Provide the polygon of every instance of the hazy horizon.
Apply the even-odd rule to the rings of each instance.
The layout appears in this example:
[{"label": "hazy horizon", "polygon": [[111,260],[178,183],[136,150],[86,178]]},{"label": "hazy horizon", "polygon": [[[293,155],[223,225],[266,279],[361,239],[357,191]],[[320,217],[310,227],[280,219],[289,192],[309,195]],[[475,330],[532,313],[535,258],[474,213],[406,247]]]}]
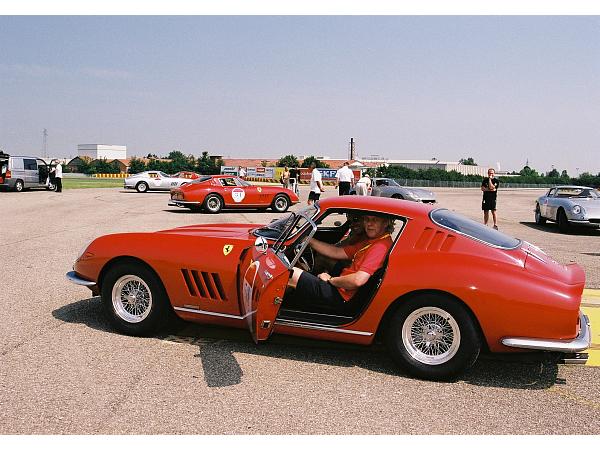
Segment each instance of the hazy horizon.
[{"label": "hazy horizon", "polygon": [[599,173],[600,113],[600,17],[592,16],[271,16],[65,17],[0,16],[0,148],[9,153],[42,154],[42,129],[48,129],[48,156],[60,157],[77,156],[77,144],[92,143],[127,145],[128,156],[167,155],[172,149],[199,156],[202,151],[237,158],[276,158],[289,154],[346,158],[350,137],[354,137],[359,158],[377,154],[390,159],[437,159],[451,162],[472,156],[479,165],[519,171],[529,159],[529,165],[539,171],[566,169],[572,177],[583,172]]}]

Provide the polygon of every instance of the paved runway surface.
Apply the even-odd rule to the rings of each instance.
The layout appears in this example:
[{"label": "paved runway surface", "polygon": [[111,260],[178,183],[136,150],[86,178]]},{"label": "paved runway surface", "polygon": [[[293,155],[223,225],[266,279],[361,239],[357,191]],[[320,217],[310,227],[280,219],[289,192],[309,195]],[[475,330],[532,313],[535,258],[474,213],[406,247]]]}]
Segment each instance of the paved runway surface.
[{"label": "paved runway surface", "polygon": [[[558,365],[543,355],[480,358],[474,367],[455,383],[437,383],[415,380],[397,371],[382,347],[363,348],[277,336],[257,347],[246,331],[186,325],[156,337],[144,339],[119,335],[110,329],[101,312],[99,298],[90,298],[89,290],[68,283],[64,277],[80,249],[96,236],[112,232],[154,230],[202,222],[269,222],[276,213],[226,212],[219,215],[195,214],[167,207],[168,195],[160,193],[139,194],[118,189],[67,190],[60,194],[45,192],[0,193],[3,223],[0,239],[0,303],[4,316],[0,329],[0,434],[121,434],[126,433],[241,434],[248,433],[433,434],[442,433],[491,434],[596,434],[600,428],[600,367]],[[569,235],[558,234],[555,224],[542,227],[533,224],[533,202],[541,190],[500,191],[499,196],[500,230],[535,243],[560,262],[575,260],[586,269],[588,289],[600,289],[600,231],[584,231]],[[479,219],[481,193],[475,190],[435,189],[440,205]],[[595,291],[588,291],[585,309],[592,316],[596,347],[600,328]],[[335,195],[331,187],[325,195]]]}]

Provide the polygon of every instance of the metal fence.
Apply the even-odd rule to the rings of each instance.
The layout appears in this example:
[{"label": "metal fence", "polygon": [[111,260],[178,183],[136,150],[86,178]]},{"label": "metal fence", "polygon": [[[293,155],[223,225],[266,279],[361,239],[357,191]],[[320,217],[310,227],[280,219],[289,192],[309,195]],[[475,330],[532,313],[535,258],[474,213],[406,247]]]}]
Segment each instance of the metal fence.
[{"label": "metal fence", "polygon": [[[418,180],[414,179],[395,179],[400,185],[410,187],[438,187],[461,188],[481,188],[481,182],[453,181]],[[501,182],[501,188],[524,188],[547,189],[556,185],[550,184],[535,184],[513,183]]]}]

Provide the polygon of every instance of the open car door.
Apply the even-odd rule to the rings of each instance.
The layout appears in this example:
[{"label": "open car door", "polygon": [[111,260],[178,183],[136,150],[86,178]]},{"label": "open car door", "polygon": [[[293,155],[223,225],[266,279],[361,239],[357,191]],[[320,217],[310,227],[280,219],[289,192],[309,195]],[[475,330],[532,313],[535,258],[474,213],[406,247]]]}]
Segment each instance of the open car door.
[{"label": "open car door", "polygon": [[[258,237],[253,248],[251,262],[243,275],[242,284],[242,300],[241,308],[247,321],[250,332],[255,342],[264,341],[269,337],[273,330],[275,320],[282,302],[290,275],[290,270],[296,263],[308,245],[317,228],[313,221],[305,217],[292,213],[289,222],[276,242],[270,247],[264,237]],[[284,252],[286,248],[285,245],[291,233],[305,227],[309,223],[308,229],[304,231],[294,247],[294,259],[290,262]]]}]

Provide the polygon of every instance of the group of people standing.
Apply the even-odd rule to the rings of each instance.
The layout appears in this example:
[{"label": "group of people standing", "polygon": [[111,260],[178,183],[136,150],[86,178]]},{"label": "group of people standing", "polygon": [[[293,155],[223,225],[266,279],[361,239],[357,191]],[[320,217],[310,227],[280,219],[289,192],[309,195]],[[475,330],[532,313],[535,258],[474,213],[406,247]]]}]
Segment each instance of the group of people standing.
[{"label": "group of people standing", "polygon": [[[355,178],[354,173],[349,167],[349,163],[345,162],[343,166],[336,172],[337,187],[340,196],[346,195],[350,195],[351,188],[354,187],[357,195],[370,195],[372,183],[369,175],[365,172],[361,178],[355,183]],[[307,202],[308,206],[315,201],[318,201],[321,193],[325,191],[323,186],[322,175],[320,171],[316,167],[316,163],[312,162],[310,166],[311,171],[310,190]]]}]

